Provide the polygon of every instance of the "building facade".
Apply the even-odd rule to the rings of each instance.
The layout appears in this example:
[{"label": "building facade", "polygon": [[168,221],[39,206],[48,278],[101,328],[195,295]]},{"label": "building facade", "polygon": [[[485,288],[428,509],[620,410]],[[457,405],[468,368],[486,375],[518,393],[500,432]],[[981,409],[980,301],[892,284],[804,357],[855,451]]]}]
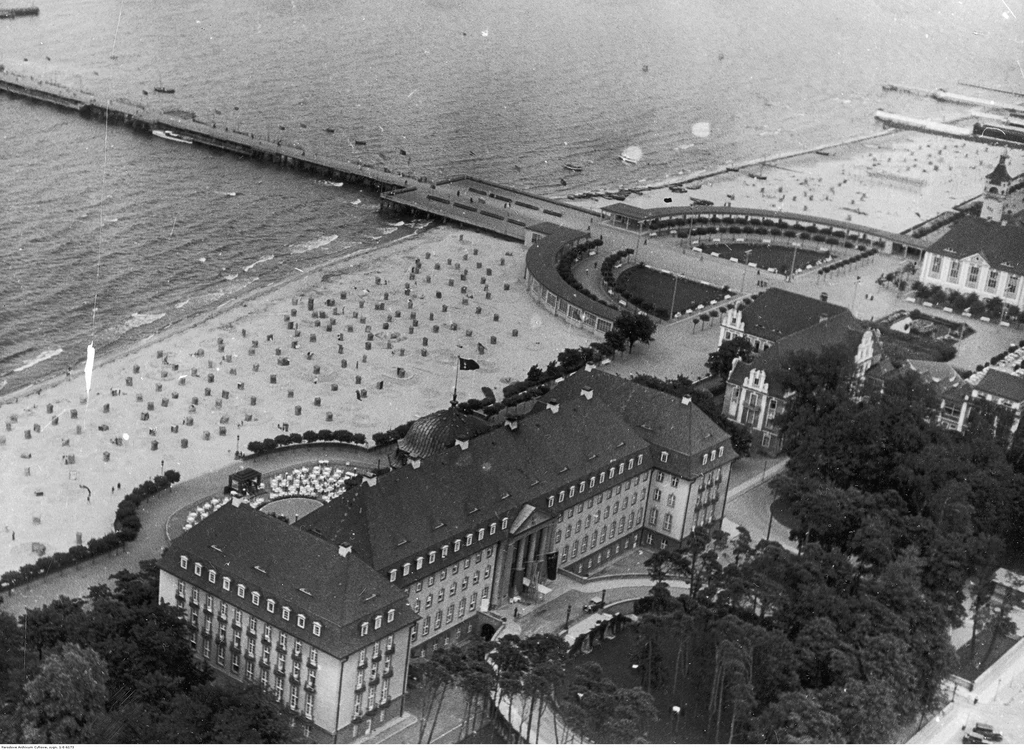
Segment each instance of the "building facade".
[{"label": "building facade", "polygon": [[950,230],[924,251],[919,271],[919,282],[966,295],[975,294],[983,300],[996,299],[1009,306],[1024,310],[1024,229],[1011,219],[1015,210],[1019,212],[1024,194],[1024,181],[1007,174],[1004,155],[995,169],[986,178],[980,217],[966,216],[959,219]]},{"label": "building facade", "polygon": [[410,610],[422,618],[409,642],[416,656],[497,624],[486,614],[542,595],[556,572],[585,577],[596,567],[637,546],[677,544],[697,527],[722,523],[730,468],[735,456],[727,435],[693,404],[598,371],[581,371],[557,383],[532,413],[441,451],[374,479],[300,520],[298,526],[334,544],[347,544],[387,580],[405,591]]},{"label": "building facade", "polygon": [[777,288],[770,288],[759,295],[746,306],[730,308],[721,318],[718,346],[734,338],[746,338],[752,343],[754,353],[765,350],[781,339],[847,312],[845,308],[828,302],[823,299],[816,299]]},{"label": "building facade", "polygon": [[852,363],[854,384],[862,384],[869,369],[881,360],[881,344],[878,332],[853,318],[849,311],[843,310],[840,314],[780,339],[748,363],[737,358],[727,380],[722,412],[730,421],[747,426],[752,433],[754,446],[773,456],[783,449],[781,422],[792,394],[784,384],[787,357],[797,352],[819,352],[831,347],[842,347]]},{"label": "building facade", "polygon": [[418,620],[406,605],[404,594],[351,554],[262,513],[228,505],[172,542],[160,560],[160,601],[178,606],[189,627],[196,658],[208,664],[221,680],[261,686],[302,728],[311,741],[350,741],[403,711],[410,638]]}]

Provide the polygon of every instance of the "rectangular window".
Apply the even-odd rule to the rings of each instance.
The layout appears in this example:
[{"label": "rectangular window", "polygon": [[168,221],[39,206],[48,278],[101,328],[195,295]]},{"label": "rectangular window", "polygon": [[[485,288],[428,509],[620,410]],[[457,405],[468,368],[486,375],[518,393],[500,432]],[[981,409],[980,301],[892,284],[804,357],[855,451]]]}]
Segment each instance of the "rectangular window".
[{"label": "rectangular window", "polygon": [[448,554],[449,550],[449,546],[447,545],[443,545],[441,549],[441,555],[442,559],[446,558]]},{"label": "rectangular window", "polygon": [[194,564],[194,573],[197,577],[202,575],[202,564],[198,562]]},{"label": "rectangular window", "polygon": [[980,275],[980,267],[976,265],[970,265],[968,275],[967,281],[967,285],[971,287],[976,287],[978,283],[979,273]]},{"label": "rectangular window", "polygon": [[600,483],[604,483],[606,478],[606,472],[602,471],[599,477],[599,481]]},{"label": "rectangular window", "polygon": [[616,473],[616,468],[614,465],[610,467],[608,471],[608,475],[609,479],[611,479],[615,477]]},{"label": "rectangular window", "polygon": [[421,636],[428,636],[430,629],[430,621],[429,617],[423,620],[421,632]]},{"label": "rectangular window", "polygon": [[321,622],[314,622],[312,627],[312,631],[314,636],[321,636]]},{"label": "rectangular window", "polygon": [[628,464],[628,469],[630,469],[630,470],[634,468],[634,459],[629,459]]},{"label": "rectangular window", "polygon": [[1006,284],[1004,291],[1004,296],[1012,297],[1016,294],[1018,286],[1019,277],[1015,275],[1009,275]]},{"label": "rectangular window", "polygon": [[301,629],[305,628],[306,621],[306,617],[302,614],[298,614],[296,620],[297,626]]},{"label": "rectangular window", "polygon": [[424,557],[420,556],[416,558],[416,570],[420,570],[422,567],[424,563]]},{"label": "rectangular window", "polygon": [[986,287],[987,291],[994,292],[997,288],[999,272],[994,269],[990,269],[988,276]]},{"label": "rectangular window", "polygon": [[951,260],[950,266],[947,278],[950,283],[958,283],[959,279],[961,263],[959,260]]},{"label": "rectangular window", "polygon": [[430,551],[428,557],[429,564],[431,564],[435,563],[437,555],[436,551]]},{"label": "rectangular window", "polygon": [[392,569],[389,574],[389,581],[391,582],[395,582],[397,578],[397,573],[398,573],[397,569]]},{"label": "rectangular window", "polygon": [[931,276],[939,276],[941,271],[941,264],[942,260],[941,256],[935,256],[932,261],[930,272]]},{"label": "rectangular window", "polygon": [[446,624],[450,624],[454,618],[454,605],[449,605],[446,612],[446,619],[445,617]]},{"label": "rectangular window", "polygon": [[282,616],[285,621],[290,621],[291,609],[287,606],[282,607]]},{"label": "rectangular window", "polygon": [[502,530],[506,530],[508,526],[509,522],[509,518],[507,516],[502,519],[501,526]]},{"label": "rectangular window", "polygon": [[434,629],[437,630],[441,628],[443,619],[443,613],[439,610],[436,614],[434,620]]},{"label": "rectangular window", "polygon": [[405,563],[402,567],[402,575],[405,576],[409,575],[411,568],[411,564],[409,563]]},{"label": "rectangular window", "polygon": [[266,607],[268,612],[272,614],[274,613],[276,608],[276,602],[272,599],[268,599]]},{"label": "rectangular window", "polygon": [[395,610],[396,609],[392,608],[387,611],[387,622],[390,623],[394,621],[395,614]]},{"label": "rectangular window", "polygon": [[461,620],[465,615],[466,609],[466,600],[464,596],[460,601],[459,606],[458,616]]},{"label": "rectangular window", "polygon": [[637,466],[643,465],[642,464],[643,460],[643,456],[642,454],[637,457]]},{"label": "rectangular window", "polygon": [[576,490],[575,485],[569,488],[569,498],[573,498],[575,496],[575,492]]},{"label": "rectangular window", "polygon": [[489,527],[489,534],[492,535],[496,532],[497,528],[497,524],[495,523],[491,523]]},{"label": "rectangular window", "polygon": [[180,565],[181,569],[183,569],[187,570],[188,566],[188,560],[187,556],[181,556],[180,559]]},{"label": "rectangular window", "polygon": [[251,594],[251,601],[253,605],[259,606],[260,602],[260,596],[259,592],[253,591]]},{"label": "rectangular window", "polygon": [[211,569],[208,573],[208,581],[211,583],[216,583],[217,574],[215,570]]}]

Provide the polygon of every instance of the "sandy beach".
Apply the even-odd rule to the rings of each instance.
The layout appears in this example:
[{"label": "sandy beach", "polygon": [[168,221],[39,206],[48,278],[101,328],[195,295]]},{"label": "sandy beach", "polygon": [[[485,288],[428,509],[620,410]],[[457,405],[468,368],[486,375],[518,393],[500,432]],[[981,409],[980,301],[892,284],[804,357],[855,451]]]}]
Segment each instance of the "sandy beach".
[{"label": "sandy beach", "polygon": [[[18,567],[41,553],[59,551],[110,531],[115,506],[131,487],[170,467],[187,478],[223,467],[252,440],[325,427],[373,434],[445,406],[451,398],[457,356],[478,360],[481,370],[462,374],[459,395],[464,400],[523,377],[532,364],[544,365],[566,347],[584,345],[591,338],[550,315],[530,298],[523,285],[524,247],[463,229],[438,228],[326,263],[296,279],[251,294],[206,316],[181,323],[98,362],[87,402],[82,371],[8,395],[0,409],[0,479],[6,489],[0,496],[0,571]],[[998,149],[898,132],[869,141],[721,174],[682,195],[663,188],[633,193],[627,202],[641,206],[667,205],[666,198],[688,206],[690,196],[751,207],[778,208],[900,231],[981,193],[983,178],[997,162]],[[707,353],[718,342],[715,325],[699,331],[683,321],[663,326],[654,344],[610,365],[611,372],[702,376]],[[679,251],[679,240],[663,238],[644,246],[638,259],[711,282],[753,287],[740,267]],[[851,281],[841,277],[825,283],[838,302],[857,306],[857,314],[872,317],[901,302],[894,296],[866,288],[846,299]],[[869,279],[900,266],[901,259],[877,257],[858,273]],[[825,290],[815,276],[797,279],[790,288],[815,296]],[[611,200],[578,201],[595,208]]]},{"label": "sandy beach", "polygon": [[[719,204],[784,210],[866,225],[898,233],[981,193],[984,177],[995,167],[1002,148],[902,131],[869,140],[824,149],[825,154],[813,152],[785,159],[768,159],[763,166],[744,167],[709,177],[680,177],[668,183],[686,179],[687,193],[673,193],[666,187],[641,187],[624,202],[643,207],[675,205],[689,206],[693,197]],[[617,201],[591,198],[573,202],[593,209]],[[1019,171],[1011,156],[1011,174]]]},{"label": "sandy beach", "polygon": [[451,398],[457,356],[475,359],[482,368],[460,376],[459,399],[482,397],[481,386],[495,389],[523,376],[533,363],[547,364],[561,350],[590,340],[533,304],[523,285],[523,246],[463,230],[438,228],[328,264],[309,274],[223,308],[213,315],[176,326],[96,364],[88,401],[81,367],[65,378],[27,389],[0,406],[0,480],[6,489],[0,496],[0,571],[15,568],[35,558],[41,544],[49,554],[110,531],[115,506],[132,487],[164,469],[176,468],[185,479],[229,464],[237,447],[287,431],[328,428],[373,434],[445,406]]}]

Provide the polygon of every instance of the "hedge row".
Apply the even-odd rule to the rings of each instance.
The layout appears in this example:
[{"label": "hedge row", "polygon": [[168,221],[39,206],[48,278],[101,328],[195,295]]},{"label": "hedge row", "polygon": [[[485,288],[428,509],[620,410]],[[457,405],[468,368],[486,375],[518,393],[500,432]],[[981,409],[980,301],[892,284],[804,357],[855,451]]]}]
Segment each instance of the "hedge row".
[{"label": "hedge row", "polygon": [[593,239],[577,247],[564,252],[559,258],[556,268],[559,275],[568,285],[581,294],[601,304],[608,304],[583,286],[574,276],[572,270],[577,261],[589,251],[603,244],[602,239]]},{"label": "hedge row", "polygon": [[948,307],[959,313],[968,310],[973,314],[986,316],[995,319],[1003,318],[1012,320],[1017,318],[1017,310],[1012,305],[1007,307],[1004,316],[1003,303],[998,297],[992,297],[982,300],[975,292],[965,295],[958,291],[952,290],[947,291],[939,287],[929,286],[919,281],[915,281],[911,286],[919,300],[931,302],[937,306]]},{"label": "hedge row", "polygon": [[17,570],[3,573],[0,577],[0,589],[8,589],[75,565],[96,556],[112,551],[137,538],[142,525],[137,513],[138,508],[145,499],[169,487],[180,480],[180,474],[172,469],[136,487],[119,504],[115,514],[114,531],[102,537],[89,540],[86,545],[75,545],[67,551],[41,557],[33,563],[26,564]]},{"label": "hedge row", "polygon": [[838,270],[875,255],[878,251],[875,249],[869,249],[861,252],[856,255],[825,267],[817,271],[819,276],[830,272]]},{"label": "hedge row", "polygon": [[361,433],[352,433],[346,430],[334,430],[322,429],[318,431],[308,430],[303,433],[280,434],[272,438],[268,438],[261,441],[252,441],[247,444],[247,449],[254,455],[263,455],[284,447],[303,443],[326,442],[335,442],[347,444],[364,445],[367,437]]}]

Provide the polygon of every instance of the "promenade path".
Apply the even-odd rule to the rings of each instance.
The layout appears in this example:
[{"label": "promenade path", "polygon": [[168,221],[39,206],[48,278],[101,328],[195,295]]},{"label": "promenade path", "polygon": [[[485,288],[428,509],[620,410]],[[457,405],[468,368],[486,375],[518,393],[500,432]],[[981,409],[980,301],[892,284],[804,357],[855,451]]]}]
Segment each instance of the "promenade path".
[{"label": "promenade path", "polygon": [[204,501],[214,495],[222,496],[228,475],[244,467],[254,468],[265,474],[281,471],[298,464],[306,464],[324,459],[334,462],[349,462],[354,468],[376,469],[381,453],[348,446],[313,445],[284,450],[244,461],[233,462],[218,470],[183,481],[145,501],[138,511],[143,526],[137,539],[114,552],[82,563],[16,588],[4,594],[0,610],[18,617],[28,609],[42,606],[63,595],[73,598],[87,596],[90,587],[108,582],[110,576],[124,569],[137,570],[140,561],[158,558],[168,543],[168,520],[178,512]]}]

